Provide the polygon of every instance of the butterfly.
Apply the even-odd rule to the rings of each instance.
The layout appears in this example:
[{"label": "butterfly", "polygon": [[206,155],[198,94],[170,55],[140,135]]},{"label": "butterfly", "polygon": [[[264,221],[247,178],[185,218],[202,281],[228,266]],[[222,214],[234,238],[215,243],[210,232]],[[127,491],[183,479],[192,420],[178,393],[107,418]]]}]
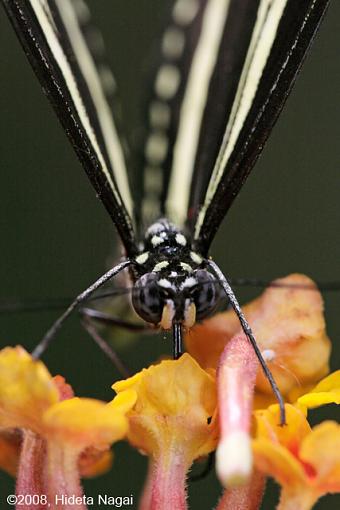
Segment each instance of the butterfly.
[{"label": "butterfly", "polygon": [[229,283],[219,266],[209,257],[210,248],[221,223],[252,169],[283,106],[328,5],[327,0],[251,0],[242,2],[235,0],[177,0],[174,4],[158,50],[158,62],[147,107],[148,119],[143,139],[143,154],[137,159],[143,178],[143,193],[134,195],[129,181],[128,160],[116,110],[117,99],[113,77],[105,62],[98,34],[93,28],[87,7],[82,0],[16,1],[3,0],[4,6],[30,62],[97,194],[117,229],[124,251],[123,259],[77,297],[47,332],[32,354],[41,355],[69,315],[103,285],[127,268],[134,288],[132,295],[134,309],[145,321],[173,331],[174,358],[182,354],[182,330],[212,314],[220,298],[221,289],[238,316],[243,330],[252,344],[281,406],[281,421],[285,422],[282,398]]}]

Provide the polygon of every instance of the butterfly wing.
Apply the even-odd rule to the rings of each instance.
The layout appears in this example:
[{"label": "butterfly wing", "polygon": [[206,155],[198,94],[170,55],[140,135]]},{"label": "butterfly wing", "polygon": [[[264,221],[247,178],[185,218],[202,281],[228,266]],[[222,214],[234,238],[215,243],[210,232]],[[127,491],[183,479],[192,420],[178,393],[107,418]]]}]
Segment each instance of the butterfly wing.
[{"label": "butterfly wing", "polygon": [[126,158],[122,137],[119,130],[117,116],[112,111],[110,104],[116,105],[115,85],[113,77],[105,62],[100,35],[91,22],[87,7],[82,0],[3,0],[4,7],[12,23],[25,52],[70,141],[88,176],[98,196],[107,210],[116,226],[129,257],[137,251],[133,224],[134,208],[127,175]]},{"label": "butterfly wing", "polygon": [[170,23],[163,36],[160,64],[156,73],[153,95],[149,104],[150,125],[145,148],[145,181],[146,194],[146,210],[153,203],[160,203],[160,211],[182,226],[187,226],[199,250],[206,254],[220,224],[252,169],[279,114],[288,95],[329,2],[324,0],[179,0],[174,5]]}]

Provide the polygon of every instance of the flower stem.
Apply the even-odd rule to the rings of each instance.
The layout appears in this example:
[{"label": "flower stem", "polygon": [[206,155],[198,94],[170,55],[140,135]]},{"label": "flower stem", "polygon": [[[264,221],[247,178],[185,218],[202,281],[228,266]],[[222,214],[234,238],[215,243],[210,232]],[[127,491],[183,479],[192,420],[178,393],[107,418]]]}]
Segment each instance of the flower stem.
[{"label": "flower stem", "polygon": [[47,503],[39,503],[32,499],[30,505],[30,498],[34,495],[40,495],[45,494],[45,489],[44,468],[46,457],[46,444],[44,440],[33,432],[26,430],[24,433],[24,437],[20,457],[17,481],[16,486],[16,494],[24,497],[25,505],[19,504],[16,507],[22,510],[39,510],[47,508]]},{"label": "flower stem", "polygon": [[225,491],[216,509],[217,510],[259,510],[262,501],[266,480],[264,475],[258,471],[254,471],[252,477],[246,485],[240,487],[236,487]]},{"label": "flower stem", "polygon": [[85,499],[80,481],[80,477],[78,467],[78,462],[79,452],[71,445],[61,445],[56,442],[50,442],[48,446],[48,491],[50,504],[49,509],[52,510],[58,509],[69,510],[86,510]]},{"label": "flower stem", "polygon": [[141,500],[139,510],[183,510],[187,509],[187,505],[186,500],[187,496],[186,491],[186,474],[189,467],[182,454],[176,453],[170,448],[166,452],[162,452],[157,458],[150,459],[148,475]]}]

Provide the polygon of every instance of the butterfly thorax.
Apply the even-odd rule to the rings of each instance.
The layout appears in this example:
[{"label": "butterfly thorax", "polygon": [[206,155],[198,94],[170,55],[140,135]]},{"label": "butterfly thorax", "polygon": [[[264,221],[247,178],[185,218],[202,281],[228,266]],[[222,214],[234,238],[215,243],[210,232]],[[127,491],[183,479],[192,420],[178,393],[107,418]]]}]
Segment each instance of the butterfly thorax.
[{"label": "butterfly thorax", "polygon": [[198,253],[193,250],[190,241],[181,230],[167,220],[161,219],[149,227],[146,233],[142,251],[135,259],[136,280],[132,299],[135,310],[142,318],[148,322],[159,325],[164,329],[170,329],[174,322],[179,322],[189,328],[198,320],[202,319],[211,313],[216,307],[218,296],[214,279],[207,269],[204,258]]}]

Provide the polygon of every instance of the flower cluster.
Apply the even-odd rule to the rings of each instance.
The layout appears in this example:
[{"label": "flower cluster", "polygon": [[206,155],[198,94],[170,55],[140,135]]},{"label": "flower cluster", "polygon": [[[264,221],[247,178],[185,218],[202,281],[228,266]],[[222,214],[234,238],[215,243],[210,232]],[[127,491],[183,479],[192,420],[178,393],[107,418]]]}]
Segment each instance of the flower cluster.
[{"label": "flower cluster", "polygon": [[209,455],[216,450],[216,473],[224,489],[216,510],[254,510],[260,507],[267,477],[273,477],[282,487],[278,510],[309,510],[323,494],[340,492],[340,427],[335,421],[326,421],[312,428],[308,421],[309,410],[325,404],[340,403],[340,371],[327,376],[330,345],[325,329],[322,299],[316,288],[305,292],[314,283],[303,275],[293,275],[279,281],[283,286],[278,290],[271,286],[259,298],[242,308],[254,331],[259,347],[271,370],[285,399],[286,425],[280,424],[280,412],[251,345],[240,329],[239,323],[231,311],[219,314],[192,329],[186,337],[187,352],[178,360],[164,360],[112,386],[117,395],[109,403],[74,397],[72,390],[61,376],[52,377],[42,362],[34,360],[22,347],[3,349],[0,353],[0,467],[17,478],[17,494],[47,494],[47,501],[31,508],[61,508],[55,503],[57,494],[79,495],[79,509],[86,509],[80,478],[102,473],[111,466],[110,445],[123,438],[149,458],[149,469],[139,507],[143,510],[185,510],[188,506],[186,489],[188,472],[195,460]]},{"label": "flower cluster", "polygon": [[[4,348],[0,353],[0,457],[1,467],[17,477],[16,491],[21,495],[46,494],[46,501],[41,501],[41,508],[60,508],[57,496],[73,496],[82,500],[83,493],[80,481],[81,474],[91,476],[108,468],[111,461],[109,446],[114,442],[124,437],[128,428],[127,412],[134,404],[136,397],[132,392],[128,393],[109,404],[95,400],[75,397],[71,388],[62,377],[52,377],[42,362],[34,360],[23,348]],[[40,508],[36,503],[32,501],[32,508]],[[78,509],[86,507],[79,504]],[[68,509],[64,504],[63,508]]]}]

